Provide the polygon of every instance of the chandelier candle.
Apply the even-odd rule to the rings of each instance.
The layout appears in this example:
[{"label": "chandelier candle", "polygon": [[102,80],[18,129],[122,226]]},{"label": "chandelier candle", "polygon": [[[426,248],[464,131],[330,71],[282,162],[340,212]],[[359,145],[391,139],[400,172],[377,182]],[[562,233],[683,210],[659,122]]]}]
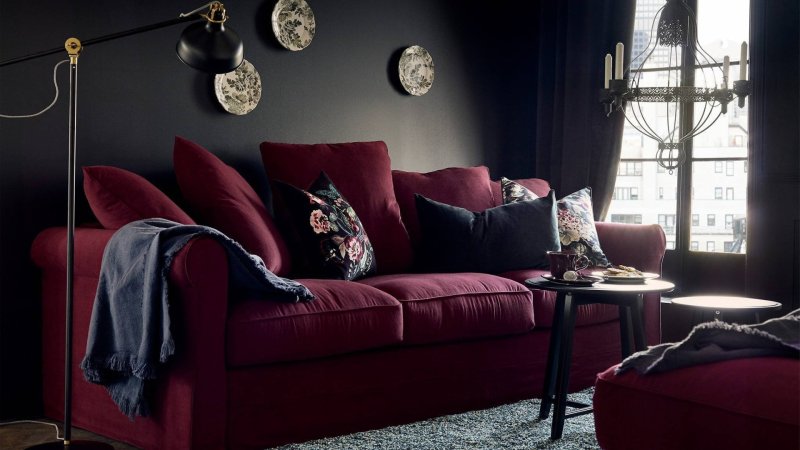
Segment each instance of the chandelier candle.
[{"label": "chandelier candle", "polygon": [[743,81],[747,79],[747,59],[748,47],[746,42],[742,42],[741,47],[740,59],[739,64],[739,71],[740,69],[739,79]]},{"label": "chandelier candle", "polygon": [[612,58],[611,54],[606,54],[605,59],[604,85],[605,89],[609,89],[609,83],[611,78],[612,70]]},{"label": "chandelier candle", "polygon": [[730,60],[729,56],[725,55],[723,61],[723,88],[726,89],[728,88],[729,72]]},{"label": "chandelier candle", "polygon": [[615,64],[616,62],[615,71],[615,79],[619,80],[623,79],[623,73],[624,47],[623,43],[620,42],[616,44],[616,53],[615,57],[616,59]]}]

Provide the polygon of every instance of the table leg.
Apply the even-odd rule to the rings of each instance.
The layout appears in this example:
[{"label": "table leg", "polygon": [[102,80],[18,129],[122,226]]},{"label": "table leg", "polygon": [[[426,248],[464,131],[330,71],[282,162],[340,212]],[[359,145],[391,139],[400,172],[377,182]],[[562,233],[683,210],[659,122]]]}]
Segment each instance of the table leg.
[{"label": "table leg", "polygon": [[564,423],[566,416],[567,398],[572,349],[574,327],[577,313],[577,303],[569,293],[564,300],[564,310],[563,327],[561,341],[561,348],[558,365],[557,375],[556,390],[554,402],[554,414],[551,431],[551,439],[561,439],[563,432]]},{"label": "table leg", "polygon": [[559,367],[559,360],[561,336],[563,325],[564,307],[566,292],[557,292],[553,321],[550,332],[550,339],[545,374],[542,402],[540,406],[539,419],[543,420],[549,416],[550,408],[553,402],[553,398],[555,391],[556,374]]},{"label": "table leg", "polygon": [[621,354],[623,360],[631,354],[630,332],[630,306],[620,304],[619,307],[620,337],[621,347]]},{"label": "table leg", "polygon": [[631,307],[631,315],[633,330],[635,351],[639,351],[646,350],[647,348],[645,332],[643,322],[643,295],[641,293],[637,295],[635,300]]}]

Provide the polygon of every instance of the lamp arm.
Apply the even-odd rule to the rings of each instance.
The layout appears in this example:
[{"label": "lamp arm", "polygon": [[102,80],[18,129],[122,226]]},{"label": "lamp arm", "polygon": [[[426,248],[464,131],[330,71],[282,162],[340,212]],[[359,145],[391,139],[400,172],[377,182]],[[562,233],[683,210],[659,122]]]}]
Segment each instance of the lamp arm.
[{"label": "lamp arm", "polygon": [[[198,20],[204,17],[193,12],[180,17],[149,25],[101,36],[80,42],[83,47],[146,32],[175,25],[181,23]],[[64,53],[64,46],[42,51],[27,55],[6,60],[0,62],[0,67],[14,64],[58,53]],[[201,10],[207,6],[202,6]]]}]

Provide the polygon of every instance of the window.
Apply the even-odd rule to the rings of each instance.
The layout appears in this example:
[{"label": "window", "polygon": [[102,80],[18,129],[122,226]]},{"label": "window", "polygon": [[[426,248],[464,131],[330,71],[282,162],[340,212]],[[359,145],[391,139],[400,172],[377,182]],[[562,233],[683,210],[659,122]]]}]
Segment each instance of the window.
[{"label": "window", "polygon": [[706,250],[709,252],[714,252],[715,250],[715,242],[713,241],[707,241]]},{"label": "window", "polygon": [[642,162],[620,162],[617,175],[622,176],[642,176]]},{"label": "window", "polygon": [[670,235],[675,233],[675,225],[676,215],[670,215],[658,214],[658,223],[664,230],[665,234]]},{"label": "window", "polygon": [[639,200],[638,187],[619,187],[617,189],[616,187],[612,196],[612,200]]},{"label": "window", "polygon": [[697,241],[691,241],[690,246],[690,250],[695,251],[699,250],[699,242]]},{"label": "window", "polygon": [[731,230],[733,227],[733,215],[731,214],[726,214],[725,217],[725,229],[727,230]]},{"label": "window", "polygon": [[724,249],[724,252],[729,253],[731,253],[733,249],[734,241],[724,241],[723,245]]},{"label": "window", "polygon": [[666,242],[666,249],[673,250],[675,249],[675,241],[669,240],[667,241]]},{"label": "window", "polygon": [[[749,125],[748,120],[749,99],[741,109],[735,101],[728,104],[728,113],[721,116],[705,131],[686,143],[686,163],[671,175],[656,163],[657,142],[640,134],[626,122],[623,135],[617,188],[629,188],[634,180],[637,184],[636,209],[632,211],[632,192],[615,192],[608,214],[642,214],[643,223],[657,222],[668,231],[678,253],[706,249],[708,241],[717,242],[716,248],[722,252],[723,242],[733,241],[733,253],[747,251],[745,234],[734,235],[737,220],[746,218]],[[688,6],[695,8],[698,40],[713,59],[720,63],[725,55],[730,56],[729,86],[739,78],[739,42],[749,41],[750,3],[754,0],[686,0]],[[634,41],[631,51],[633,63],[631,70],[647,69],[642,75],[642,83],[665,78],[670,63],[669,47],[657,47],[642,67],[643,57],[638,57],[651,39],[651,29],[656,12],[665,4],[665,0],[637,0],[634,25]],[[643,109],[644,118],[656,129],[666,128],[667,115],[663,114],[664,108]],[[703,105],[681,107],[678,119],[696,119]],[[726,217],[725,228],[716,228],[716,217]],[[727,227],[727,216],[735,217],[732,227]],[[666,216],[676,216],[670,225],[666,225]],[[720,21],[720,11],[725,11],[725,21]],[[683,69],[687,73],[694,68],[686,65]]]},{"label": "window", "polygon": [[619,223],[642,224],[642,214],[611,214],[611,222]]}]

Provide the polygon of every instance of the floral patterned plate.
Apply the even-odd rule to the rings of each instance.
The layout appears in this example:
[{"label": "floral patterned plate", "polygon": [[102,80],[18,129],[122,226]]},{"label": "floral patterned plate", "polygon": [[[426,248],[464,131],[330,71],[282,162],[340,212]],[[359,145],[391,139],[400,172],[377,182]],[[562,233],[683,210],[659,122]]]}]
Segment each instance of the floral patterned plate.
[{"label": "floral patterned plate", "polygon": [[549,274],[543,274],[542,278],[553,283],[559,284],[581,286],[589,286],[603,280],[600,277],[583,275],[579,278],[574,280],[566,280],[562,278],[557,278]]},{"label": "floral patterned plate", "polygon": [[258,73],[252,64],[245,59],[239,68],[231,72],[216,75],[214,81],[216,97],[221,105],[227,112],[238,115],[243,115],[248,113],[256,107],[261,97],[262,89],[260,77]]},{"label": "floral patterned plate", "polygon": [[274,7],[272,15],[272,25],[273,31],[280,44],[287,49],[294,51],[302,50],[310,44],[315,34],[316,24],[313,12],[308,4],[305,0],[279,0]]},{"label": "floral patterned plate", "polygon": [[431,87],[434,80],[434,65],[431,56],[425,48],[415,45],[404,50],[399,61],[399,75],[401,84],[408,93],[415,96],[420,96],[426,94]]}]

